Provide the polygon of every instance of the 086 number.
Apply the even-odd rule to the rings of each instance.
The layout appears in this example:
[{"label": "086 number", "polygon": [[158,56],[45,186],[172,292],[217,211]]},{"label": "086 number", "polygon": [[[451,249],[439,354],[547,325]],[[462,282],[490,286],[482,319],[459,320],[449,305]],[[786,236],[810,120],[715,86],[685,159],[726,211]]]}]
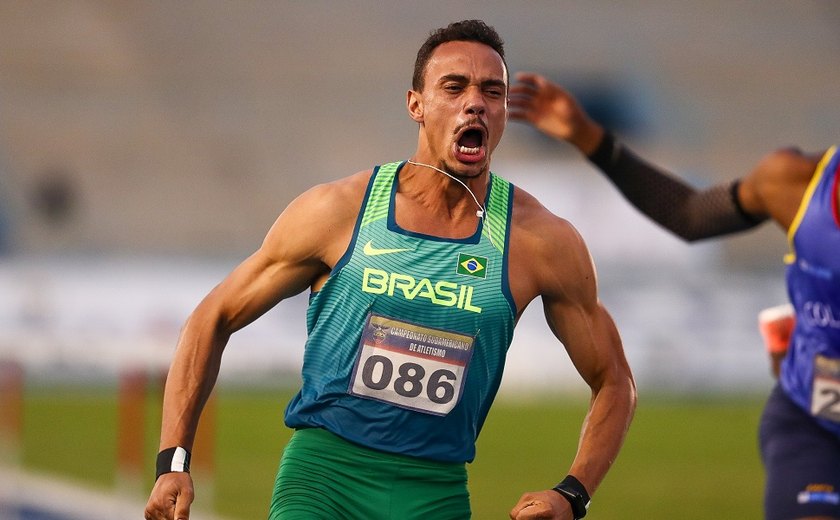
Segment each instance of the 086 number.
[{"label": "086 number", "polygon": [[[424,379],[426,375],[426,369],[420,364],[408,362],[399,365],[397,369],[398,377],[393,380],[394,366],[389,358],[379,355],[372,355],[366,359],[362,371],[362,380],[365,386],[373,390],[384,390],[393,382],[394,391],[400,396],[411,398],[419,396],[424,391]],[[439,369],[432,372],[425,381],[426,396],[432,403],[443,404],[450,402],[455,394],[455,386],[451,383],[457,379],[456,373],[446,369]],[[377,367],[381,367],[380,372],[376,374]]]}]

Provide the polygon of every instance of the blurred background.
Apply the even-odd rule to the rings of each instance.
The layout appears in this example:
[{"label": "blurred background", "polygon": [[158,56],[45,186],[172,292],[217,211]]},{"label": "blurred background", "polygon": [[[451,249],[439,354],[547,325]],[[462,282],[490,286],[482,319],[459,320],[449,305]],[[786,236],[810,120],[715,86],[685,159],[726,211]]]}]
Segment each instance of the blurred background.
[{"label": "blurred background", "polygon": [[[779,1],[485,1],[442,2],[306,1],[245,2],[222,0],[167,2],[1,0],[0,5],[0,351],[8,437],[24,437],[23,448],[10,448],[13,471],[31,471],[25,446],[38,444],[27,395],[62,393],[67,385],[120,389],[128,373],[149,376],[141,391],[151,393],[168,364],[181,324],[203,295],[258,245],[280,211],[304,189],[381,163],[408,158],[416,146],[416,129],[404,109],[416,51],[431,29],[465,18],[482,18],[504,37],[510,71],[536,71],[564,85],[601,121],[641,154],[701,187],[744,175],[766,152],[790,144],[815,152],[837,142],[840,111],[837,59],[840,54],[840,4],[831,0]],[[618,324],[641,394],[687,399],[761,396],[774,385],[755,322],[758,311],[786,300],[781,259],[786,249],[784,234],[770,224],[742,236],[687,245],[637,214],[573,148],[547,139],[528,127],[512,122],[494,158],[493,170],[538,197],[554,212],[572,221],[586,239],[599,272],[601,296]],[[286,301],[231,340],[220,385],[294,386],[302,354],[306,294]],[[540,394],[584,395],[585,388],[546,328],[538,302],[526,311],[516,335],[500,397],[513,399]]]}]

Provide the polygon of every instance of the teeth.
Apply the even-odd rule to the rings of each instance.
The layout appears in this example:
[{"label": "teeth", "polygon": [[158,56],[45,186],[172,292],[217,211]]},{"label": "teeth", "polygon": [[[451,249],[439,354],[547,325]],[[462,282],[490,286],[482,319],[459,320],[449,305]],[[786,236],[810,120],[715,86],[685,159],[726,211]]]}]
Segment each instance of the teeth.
[{"label": "teeth", "polygon": [[470,148],[472,147],[459,146],[459,150],[461,153],[473,155],[478,154],[480,150],[480,147],[476,147]]}]

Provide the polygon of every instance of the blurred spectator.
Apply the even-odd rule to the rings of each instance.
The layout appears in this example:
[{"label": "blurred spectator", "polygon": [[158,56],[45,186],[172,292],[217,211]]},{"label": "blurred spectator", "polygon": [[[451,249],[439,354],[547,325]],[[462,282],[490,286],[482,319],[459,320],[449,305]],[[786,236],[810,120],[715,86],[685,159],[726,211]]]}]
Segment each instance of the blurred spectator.
[{"label": "blurred spectator", "polygon": [[61,168],[52,168],[45,171],[36,181],[30,194],[32,207],[48,226],[62,226],[73,217],[77,207],[77,191],[72,176],[68,170]]}]

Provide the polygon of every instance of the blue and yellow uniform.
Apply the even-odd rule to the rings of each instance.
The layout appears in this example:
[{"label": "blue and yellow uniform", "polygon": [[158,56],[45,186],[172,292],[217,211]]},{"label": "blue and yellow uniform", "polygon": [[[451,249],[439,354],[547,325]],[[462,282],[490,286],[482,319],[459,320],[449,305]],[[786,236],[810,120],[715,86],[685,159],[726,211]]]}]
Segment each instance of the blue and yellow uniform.
[{"label": "blue and yellow uniform", "polygon": [[788,234],[791,252],[786,256],[788,293],[796,315],[796,324],[785,359],[782,364],[779,384],[771,396],[763,417],[761,430],[762,452],[768,475],[765,500],[766,518],[793,518],[824,515],[840,517],[840,211],[838,207],[838,187],[840,156],[835,146],[824,155],[811,180]]},{"label": "blue and yellow uniform", "polygon": [[810,184],[798,213],[789,231],[792,252],[786,257],[788,294],[797,318],[791,341],[789,352],[784,360],[780,376],[781,385],[785,392],[797,405],[810,414],[825,428],[840,437],[840,216],[838,210],[838,166],[840,155],[834,147],[823,158]]},{"label": "blue and yellow uniform", "polygon": [[314,429],[332,434],[349,449],[359,446],[373,450],[370,456],[394,455],[393,460],[424,462],[451,468],[465,480],[464,465],[475,457],[475,442],[501,381],[505,356],[513,336],[516,312],[508,282],[507,253],[514,186],[492,173],[485,202],[486,212],[472,236],[459,240],[416,233],[400,228],[393,215],[401,163],[390,163],[374,168],[358,217],[351,242],[321,289],[311,296],[307,317],[308,337],[304,355],[302,388],[287,407],[285,423],[296,430],[294,443]]}]

